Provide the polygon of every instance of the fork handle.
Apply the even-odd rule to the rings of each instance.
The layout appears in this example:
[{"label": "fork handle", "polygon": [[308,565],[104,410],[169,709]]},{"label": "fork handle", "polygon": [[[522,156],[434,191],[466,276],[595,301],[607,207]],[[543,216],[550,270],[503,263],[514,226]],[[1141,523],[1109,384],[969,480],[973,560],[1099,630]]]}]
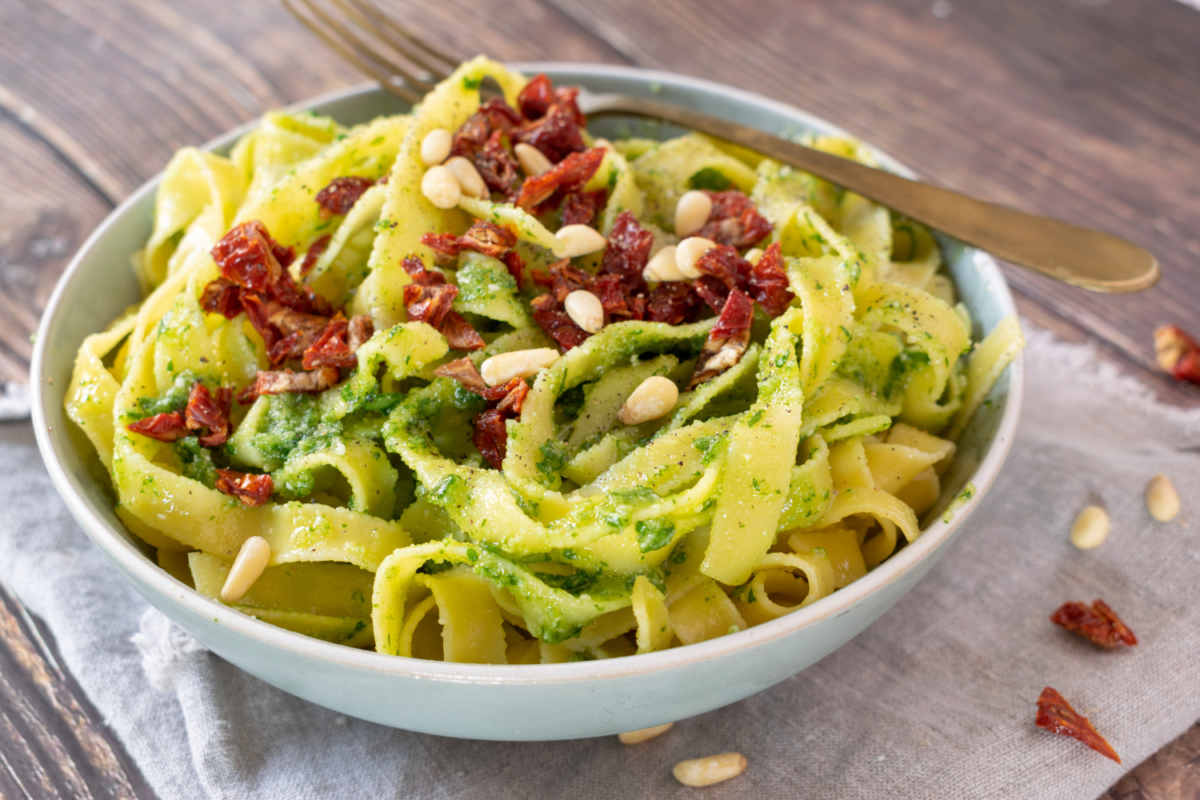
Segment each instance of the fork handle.
[{"label": "fork handle", "polygon": [[1153,254],[1127,240],[1045,217],[1028,214],[1010,207],[978,200],[963,194],[912,180],[807,147],[760,130],[659,101],[623,95],[589,94],[579,96],[581,108],[588,115],[621,113],[658,118],[735,143],[831,181],[1011,263],[1031,268],[1060,281],[1094,291],[1117,293],[1142,291],[1154,285],[1162,274]]}]

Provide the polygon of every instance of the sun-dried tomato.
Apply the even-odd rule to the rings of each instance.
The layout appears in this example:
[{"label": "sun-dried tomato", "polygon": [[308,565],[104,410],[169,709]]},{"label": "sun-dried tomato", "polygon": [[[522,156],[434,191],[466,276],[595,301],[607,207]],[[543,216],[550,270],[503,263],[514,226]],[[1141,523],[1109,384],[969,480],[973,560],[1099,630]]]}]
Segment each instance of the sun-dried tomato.
[{"label": "sun-dried tomato", "polygon": [[663,282],[649,294],[645,319],[654,322],[661,322],[673,325],[694,321],[704,302],[687,282]]},{"label": "sun-dried tomato", "polygon": [[236,497],[245,505],[249,507],[256,507],[264,505],[270,498],[273,491],[273,480],[271,475],[244,473],[228,469],[218,468],[215,486],[220,492]]},{"label": "sun-dried tomato", "polygon": [[517,109],[527,120],[536,120],[542,117],[556,100],[552,82],[545,73],[539,73],[530,80],[518,95],[517,100]]},{"label": "sun-dried tomato", "polygon": [[186,427],[191,431],[199,431],[207,428],[209,433],[198,436],[199,445],[206,447],[217,447],[226,442],[230,432],[229,414],[232,400],[232,391],[228,388],[219,386],[214,396],[200,381],[193,384],[185,410]]},{"label": "sun-dried tomato", "polygon": [[1072,737],[1082,742],[1092,749],[1120,764],[1121,760],[1114,748],[1098,733],[1087,718],[1077,713],[1058,691],[1050,687],[1045,687],[1037,701],[1036,725],[1052,732]]},{"label": "sun-dried tomato", "polygon": [[507,196],[513,192],[518,176],[519,164],[506,145],[507,137],[503,131],[495,129],[475,157],[474,165],[487,186],[494,192],[499,192]]},{"label": "sun-dried tomato", "polygon": [[421,259],[413,254],[401,260],[401,265],[413,283],[421,285],[437,285],[445,283],[445,275],[439,271],[427,269]]},{"label": "sun-dried tomato", "polygon": [[509,272],[516,282],[518,291],[523,288],[525,276],[525,263],[523,259],[516,250],[508,250],[500,257]]},{"label": "sun-dried tomato", "polygon": [[548,273],[535,272],[532,277],[536,284],[548,288],[553,296],[559,303],[563,303],[567,295],[574,291],[593,291],[593,284],[595,277],[590,273],[572,265],[569,259],[564,259],[551,265]]},{"label": "sun-dried tomato", "polygon": [[500,131],[506,134],[511,133],[515,127],[523,122],[521,116],[507,104],[503,98],[495,98],[483,104],[479,108],[455,133],[452,139],[451,156],[462,156],[473,162],[477,154],[482,150],[494,131]]},{"label": "sun-dried tomato", "polygon": [[607,321],[642,320],[645,316],[647,305],[644,294],[630,294],[628,278],[617,275],[608,274],[598,276],[593,282],[592,291],[600,300]]},{"label": "sun-dried tomato", "polygon": [[561,206],[562,226],[577,224],[591,224],[598,210],[604,206],[608,190],[600,189],[590,192],[573,192],[566,195]]},{"label": "sun-dried tomato", "polygon": [[618,215],[608,236],[608,243],[603,255],[601,273],[619,275],[626,279],[626,285],[632,293],[644,292],[645,284],[642,273],[648,263],[654,239],[653,234],[643,229],[631,212],[625,211]]},{"label": "sun-dried tomato", "polygon": [[541,175],[528,177],[524,181],[515,201],[516,205],[531,212],[553,196],[564,198],[568,194],[582,190],[598,169],[605,156],[604,148],[593,148],[582,152],[575,152],[568,155],[553,167]]},{"label": "sun-dried tomato", "polygon": [[720,314],[731,290],[721,281],[711,276],[701,276],[692,283],[693,291],[711,308],[714,313]]},{"label": "sun-dried tomato", "polygon": [[525,400],[530,390],[529,386],[522,378],[512,378],[508,383],[500,387],[493,387],[491,391],[502,390],[503,394],[497,409],[503,413],[510,414],[515,418],[520,415]]},{"label": "sun-dried tomato", "polygon": [[372,318],[366,315],[356,315],[350,318],[348,336],[348,346],[351,352],[355,352],[373,336],[375,331]]},{"label": "sun-dried tomato", "polygon": [[340,311],[330,320],[317,340],[303,352],[303,368],[309,371],[319,366],[350,368],[356,366],[357,360],[349,342],[349,323]]},{"label": "sun-dried tomato", "polygon": [[137,433],[162,442],[173,442],[190,434],[183,416],[180,412],[165,412],[127,424],[127,430]]},{"label": "sun-dried tomato", "polygon": [[200,299],[201,308],[208,313],[217,313],[231,319],[242,313],[243,309],[241,298],[241,287],[226,278],[219,278],[212,281],[205,286]]},{"label": "sun-dried tomato", "polygon": [[313,269],[320,257],[327,249],[331,241],[331,235],[327,234],[318,239],[311,245],[306,253],[299,270],[301,275],[306,275]]},{"label": "sun-dried tomato", "polygon": [[434,369],[434,376],[449,378],[458,381],[464,388],[482,397],[489,390],[478,369],[467,356],[450,361]]},{"label": "sun-dried tomato", "polygon": [[735,288],[729,293],[717,321],[710,331],[697,361],[694,372],[687,389],[690,390],[730,369],[740,361],[748,346],[753,315],[753,300]]},{"label": "sun-dried tomato", "polygon": [[705,225],[694,235],[739,249],[743,249],[755,245],[768,235],[772,229],[771,223],[759,214],[752,202],[745,194],[737,190],[719,192],[707,191],[705,193],[713,200],[713,208]]},{"label": "sun-dried tomato", "polygon": [[314,343],[321,334],[328,322],[324,316],[307,314],[296,311],[273,299],[267,299],[255,292],[242,292],[242,300],[249,322],[262,337],[267,348],[268,357],[272,365],[279,365],[292,358],[300,358],[306,349]]},{"label": "sun-dried tomato", "polygon": [[321,207],[322,216],[326,218],[335,215],[344,215],[348,213],[366,191],[374,185],[375,181],[368,178],[356,176],[344,176],[334,178],[329,184],[319,191],[315,198],[316,203]]},{"label": "sun-dried tomato", "polygon": [[274,371],[258,371],[254,382],[241,391],[237,397],[239,404],[246,405],[254,402],[260,395],[298,393],[317,393],[325,390],[337,383],[340,376],[338,369],[333,367],[321,367],[309,372],[294,372],[289,369]]},{"label": "sun-dried tomato", "polygon": [[450,284],[437,284],[431,285],[411,283],[403,288],[403,301],[407,309],[408,321],[413,322],[425,322],[439,330],[446,316],[452,309],[452,304],[459,291],[457,286]]},{"label": "sun-dried tomato", "polygon": [[1158,364],[1176,379],[1200,385],[1200,345],[1180,328],[1174,325],[1165,325],[1157,328],[1154,332],[1154,345]]},{"label": "sun-dried tomato", "polygon": [[451,310],[445,317],[439,330],[446,337],[448,344],[451,349],[472,351],[484,348],[486,343],[474,328],[457,311]]},{"label": "sun-dried tomato", "polygon": [[492,467],[496,469],[501,469],[506,453],[507,430],[505,423],[505,415],[497,409],[488,409],[472,419],[473,427],[472,442]]},{"label": "sun-dried tomato", "polygon": [[513,131],[512,136],[515,141],[531,145],[541,151],[552,163],[557,164],[571,153],[585,151],[586,145],[582,136],[580,123],[576,120],[576,112],[566,106],[555,103],[549,107],[544,115],[538,119],[525,122]]},{"label": "sun-dried tomato", "polygon": [[1124,624],[1110,607],[1100,599],[1096,599],[1091,606],[1081,602],[1067,602],[1050,616],[1050,621],[1089,640],[1094,644],[1107,648],[1113,648],[1123,645],[1133,646],[1137,644],[1137,639],[1131,630]]},{"label": "sun-dried tomato", "polygon": [[222,277],[245,288],[262,292],[268,291],[280,280],[283,268],[275,252],[274,243],[262,222],[252,220],[233,228],[214,245],[211,252]]},{"label": "sun-dried tomato", "polygon": [[456,263],[460,250],[458,237],[451,233],[434,233],[430,232],[423,235],[420,242],[432,250],[438,264],[450,266]]},{"label": "sun-dried tomato", "polygon": [[505,252],[516,245],[518,238],[516,232],[507,227],[485,220],[476,220],[463,236],[458,238],[457,243],[460,249],[472,250],[494,258],[500,258]]},{"label": "sun-dried tomato", "polygon": [[751,270],[751,264],[741,257],[733,246],[719,244],[703,254],[695,263],[695,269],[705,275],[718,279],[730,290],[736,289],[743,292],[747,292]]},{"label": "sun-dried tomato", "polygon": [[749,293],[762,307],[771,318],[777,317],[786,310],[795,296],[790,290],[788,278],[783,268],[780,243],[776,242],[770,245],[760,259],[751,269],[749,279]]},{"label": "sun-dried tomato", "polygon": [[532,315],[536,323],[552,338],[557,342],[564,353],[584,342],[590,335],[576,324],[564,310],[561,303],[552,295],[546,294],[534,299],[531,303],[533,308]]}]

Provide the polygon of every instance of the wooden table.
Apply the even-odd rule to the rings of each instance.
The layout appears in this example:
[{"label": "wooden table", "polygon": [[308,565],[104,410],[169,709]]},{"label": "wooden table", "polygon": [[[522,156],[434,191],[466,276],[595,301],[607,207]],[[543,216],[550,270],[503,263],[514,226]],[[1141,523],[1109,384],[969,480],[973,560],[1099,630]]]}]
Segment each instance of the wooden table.
[{"label": "wooden table", "polygon": [[[1154,366],[1151,332],[1166,321],[1200,332],[1200,163],[1200,13],[1172,0],[870,0],[697,0],[442,0],[383,4],[455,54],[486,52],[499,59],[610,62],[677,71],[744,87],[821,115],[887,150],[931,180],[981,197],[1113,231],[1155,251],[1165,270],[1160,286],[1138,296],[1102,296],[1067,288],[1024,270],[1006,269],[1024,316],[1072,341],[1094,340],[1116,363],[1148,382],[1169,402],[1194,405],[1200,395],[1163,377]],[[362,80],[269,0],[208,0],[196,4],[159,0],[0,0],[0,380],[27,380],[31,331],[61,269],[92,228],[126,195],[161,168],[177,147],[198,144],[271,108]],[[153,797],[141,776],[55,657],[52,637],[0,586],[0,798]],[[1191,798],[1200,796],[1200,727],[1194,727],[1112,787],[1105,798]]]}]

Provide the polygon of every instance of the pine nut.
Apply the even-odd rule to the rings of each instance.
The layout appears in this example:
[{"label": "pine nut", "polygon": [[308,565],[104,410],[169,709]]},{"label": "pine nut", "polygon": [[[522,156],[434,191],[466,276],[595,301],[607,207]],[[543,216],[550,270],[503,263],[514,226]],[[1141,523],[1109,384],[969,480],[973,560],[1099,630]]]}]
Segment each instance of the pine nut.
[{"label": "pine nut", "polygon": [[618,413],[619,420],[626,425],[635,425],[659,418],[672,411],[678,400],[679,392],[674,382],[663,376],[653,376],[643,381],[631,394]]},{"label": "pine nut", "polygon": [[420,156],[425,166],[429,167],[440,164],[449,156],[452,146],[452,136],[449,131],[442,128],[435,128],[427,133],[422,141],[420,149]]},{"label": "pine nut", "polygon": [[757,248],[753,248],[745,254],[744,259],[752,265],[756,265],[764,254],[764,250]]},{"label": "pine nut", "polygon": [[598,138],[593,140],[592,148],[600,148],[615,151],[615,148],[611,141],[605,138]]},{"label": "pine nut", "polygon": [[549,159],[539,150],[535,147],[526,143],[518,143],[513,147],[516,157],[527,177],[540,175],[552,169],[553,165]]},{"label": "pine nut", "polygon": [[678,237],[683,238],[689,236],[702,228],[712,213],[713,201],[705,192],[697,190],[692,190],[684,193],[677,202],[675,213],[675,232]]},{"label": "pine nut", "polygon": [[1079,549],[1092,549],[1103,543],[1109,533],[1109,516],[1103,508],[1093,505],[1089,505],[1082,510],[1077,517],[1072,527],[1070,537],[1072,543]]},{"label": "pine nut", "polygon": [[621,743],[628,745],[634,745],[657,737],[664,733],[672,727],[675,723],[666,723],[666,724],[620,733],[618,737]]},{"label": "pine nut", "polygon": [[554,235],[566,244],[566,249],[563,255],[564,258],[572,258],[596,252],[604,249],[608,245],[605,237],[596,230],[585,224],[571,224],[563,227]]},{"label": "pine nut", "polygon": [[537,348],[498,354],[487,359],[480,366],[481,375],[487,385],[493,387],[505,384],[514,377],[527,378],[531,377],[541,370],[550,367],[559,357],[559,352],[550,348]]},{"label": "pine nut", "polygon": [[239,601],[262,574],[271,557],[271,549],[269,543],[261,536],[252,536],[243,543],[221,591],[221,599],[228,604]]},{"label": "pine nut", "polygon": [[1161,474],[1157,474],[1148,483],[1145,490],[1145,496],[1147,507],[1150,513],[1156,520],[1164,522],[1172,519],[1178,514],[1180,507],[1180,502],[1178,494],[1170,479]]},{"label": "pine nut", "polygon": [[643,271],[644,280],[657,282],[678,281],[686,280],[685,276],[679,270],[676,263],[677,249],[676,245],[666,245],[652,256]]},{"label": "pine nut", "polygon": [[589,333],[597,333],[604,325],[604,313],[602,304],[599,298],[590,291],[582,290],[577,290],[569,293],[564,301],[564,307],[567,314],[580,328]]},{"label": "pine nut", "polygon": [[462,193],[467,196],[482,199],[489,199],[490,193],[486,184],[473,163],[460,155],[447,160],[443,166],[448,169],[459,183]]},{"label": "pine nut", "polygon": [[699,259],[712,248],[716,247],[716,243],[711,240],[700,237],[689,237],[680,242],[676,249],[676,265],[681,274],[688,279],[695,279],[701,277],[701,273],[697,270],[695,266]]},{"label": "pine nut", "polygon": [[462,197],[462,191],[459,182],[446,166],[438,165],[432,167],[425,172],[421,182],[421,192],[436,208],[447,209],[454,208]]},{"label": "pine nut", "polygon": [[694,787],[707,786],[733,778],[742,773],[748,764],[746,759],[741,753],[727,753],[713,756],[679,762],[673,769],[674,777],[684,785]]}]

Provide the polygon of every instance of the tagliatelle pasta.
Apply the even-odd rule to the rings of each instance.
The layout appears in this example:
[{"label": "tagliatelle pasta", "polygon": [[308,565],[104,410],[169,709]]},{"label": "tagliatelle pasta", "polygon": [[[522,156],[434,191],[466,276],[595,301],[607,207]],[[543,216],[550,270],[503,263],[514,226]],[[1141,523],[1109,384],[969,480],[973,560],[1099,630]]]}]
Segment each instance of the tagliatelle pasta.
[{"label": "tagliatelle pasta", "polygon": [[[919,519],[937,503],[957,439],[1023,341],[1013,318],[972,346],[969,314],[954,298],[935,238],[921,225],[813,176],[694,133],[662,142],[630,138],[594,148],[570,89],[523,77],[481,57],[465,64],[411,113],[347,128],[315,114],[271,114],[225,157],[185,148],[170,162],[159,190],[153,235],[134,261],[147,297],[135,311],[84,341],[66,401],[69,416],[91,440],[116,489],[118,515],[167,571],[217,602],[242,544],[259,536],[270,546],[270,564],[232,607],[269,623],[332,642],[399,656],[476,663],[537,664],[648,653],[730,634],[806,607],[861,577],[920,534]],[[450,135],[456,179],[486,186],[488,198],[463,190],[456,206],[442,209],[423,194],[422,143]],[[709,214],[687,247],[693,260],[645,273],[650,257],[678,243],[674,208],[687,191]],[[817,148],[870,162],[857,142],[816,136]],[[483,79],[495,79],[505,96],[480,102]],[[555,235],[567,226],[588,226],[587,236]],[[545,157],[516,159],[516,143]]]}]

